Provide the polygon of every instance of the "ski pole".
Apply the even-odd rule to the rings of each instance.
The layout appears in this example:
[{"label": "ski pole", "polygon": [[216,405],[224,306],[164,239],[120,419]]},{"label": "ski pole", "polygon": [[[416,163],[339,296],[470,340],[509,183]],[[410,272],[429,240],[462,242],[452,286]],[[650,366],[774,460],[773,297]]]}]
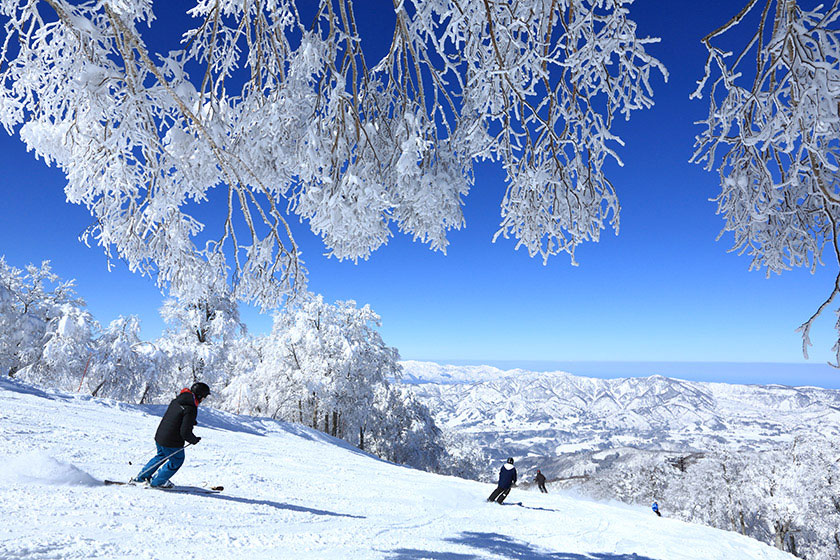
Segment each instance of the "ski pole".
[{"label": "ski pole", "polygon": [[[180,448],[165,457],[160,461],[153,466],[147,470],[155,470],[168,460],[170,458],[176,454],[182,451],[193,444],[188,442],[183,448]],[[131,462],[128,463],[131,464]]]}]

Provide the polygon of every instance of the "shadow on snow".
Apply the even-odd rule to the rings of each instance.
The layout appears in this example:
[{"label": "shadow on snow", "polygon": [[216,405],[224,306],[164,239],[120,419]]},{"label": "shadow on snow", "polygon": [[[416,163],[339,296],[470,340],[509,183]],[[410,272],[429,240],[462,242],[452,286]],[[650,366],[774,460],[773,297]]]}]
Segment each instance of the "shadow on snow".
[{"label": "shadow on snow", "polygon": [[553,509],[533,506],[526,506],[521,502],[514,502],[510,503],[504,503],[500,505],[507,506],[516,506],[531,510],[540,511],[559,512],[560,510]]},{"label": "shadow on snow", "polygon": [[243,504],[252,505],[259,505],[271,507],[279,509],[325,516],[343,517],[361,519],[366,519],[362,516],[334,512],[301,506],[267,500],[254,499],[235,496],[219,493],[189,493],[189,495]]},{"label": "shadow on snow", "polygon": [[52,394],[31,385],[25,383],[13,378],[0,378],[0,389],[6,390],[20,394],[31,395],[49,400],[59,400],[67,402],[73,399],[73,397],[68,395]]},{"label": "shadow on snow", "polygon": [[528,543],[523,542],[501,534],[480,532],[463,532],[460,536],[444,539],[453,544],[468,546],[477,550],[472,553],[463,553],[414,549],[395,549],[387,558],[391,560],[479,560],[485,558],[490,554],[514,560],[655,560],[649,557],[633,554],[556,552],[551,552],[539,549]]}]

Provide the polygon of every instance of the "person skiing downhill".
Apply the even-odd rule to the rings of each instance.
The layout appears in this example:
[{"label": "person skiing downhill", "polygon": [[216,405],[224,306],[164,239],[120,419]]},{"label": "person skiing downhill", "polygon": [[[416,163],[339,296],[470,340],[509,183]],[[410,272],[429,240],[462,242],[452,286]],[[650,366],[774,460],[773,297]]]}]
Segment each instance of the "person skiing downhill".
[{"label": "person skiing downhill", "polygon": [[513,458],[508,458],[507,462],[503,464],[500,470],[498,486],[487,499],[488,502],[496,501],[498,504],[502,504],[509,493],[513,484],[518,480]]},{"label": "person skiing downhill", "polygon": [[661,513],[660,513],[658,504],[655,500],[652,504],[652,510],[657,516],[661,517]]},{"label": "person skiing downhill", "polygon": [[539,488],[542,493],[548,493],[545,485],[546,478],[538,468],[537,473],[534,479]]},{"label": "person skiing downhill", "polygon": [[202,382],[196,382],[188,389],[183,389],[177,397],[171,401],[156,431],[155,438],[157,453],[143,468],[132,481],[146,483],[153,487],[170,488],[174,486],[169,480],[181,467],[185,458],[184,447],[185,441],[195,445],[202,439],[194,435],[193,428],[196,424],[198,404],[210,395],[209,386]]}]

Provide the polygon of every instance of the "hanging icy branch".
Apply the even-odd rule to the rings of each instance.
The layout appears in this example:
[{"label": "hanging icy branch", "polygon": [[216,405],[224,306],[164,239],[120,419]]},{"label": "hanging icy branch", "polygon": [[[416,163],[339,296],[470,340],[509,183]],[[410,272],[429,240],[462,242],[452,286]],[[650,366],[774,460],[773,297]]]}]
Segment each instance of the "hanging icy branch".
[{"label": "hanging icy branch", "polygon": [[[830,8],[804,12],[794,0],[767,0],[761,4],[753,0],[731,21],[703,39],[709,52],[704,75],[692,97],[700,98],[704,90],[708,91],[710,108],[704,131],[698,135],[692,160],[711,170],[717,165],[722,190],[716,201],[726,223],[720,235],[731,231],[734,235],[733,251],[752,256],[751,269],[765,268],[768,274],[806,265],[813,272],[821,261],[825,244],[830,244],[833,262],[840,262],[837,240],[840,197],[838,178],[840,147],[840,7],[836,1]],[[739,53],[726,52],[713,44],[751,14],[759,21],[756,30]],[[804,356],[810,343],[809,332],[816,319],[840,291],[839,275],[831,293],[813,316],[801,326]],[[838,345],[834,348],[840,364],[840,333],[838,329]],[[726,151],[718,161],[718,151]]]},{"label": "hanging icy branch", "polygon": [[666,70],[644,50],[653,39],[639,39],[627,12],[632,0],[421,0],[393,1],[395,29],[388,53],[372,67],[366,61],[352,0],[319,0],[316,11],[302,16],[295,0],[198,0],[189,12],[197,25],[183,34],[180,51],[164,52],[140,30],[153,23],[152,0],[126,0],[75,5],[64,0],[0,0],[6,34],[0,58],[0,122],[49,164],[56,163],[67,175],[67,200],[88,206],[95,220],[86,237],[140,272],[152,274],[181,294],[230,281],[236,297],[270,307],[303,289],[306,275],[287,218],[305,219],[333,256],[343,259],[365,258],[390,239],[394,227],[437,250],[446,251],[448,230],[463,227],[462,203],[473,182],[473,163],[478,159],[500,159],[509,180],[498,235],[515,237],[533,256],[573,252],[579,243],[596,239],[608,223],[618,231],[619,202],[602,166],[621,142],[611,131],[612,116],[651,106],[650,73]]}]

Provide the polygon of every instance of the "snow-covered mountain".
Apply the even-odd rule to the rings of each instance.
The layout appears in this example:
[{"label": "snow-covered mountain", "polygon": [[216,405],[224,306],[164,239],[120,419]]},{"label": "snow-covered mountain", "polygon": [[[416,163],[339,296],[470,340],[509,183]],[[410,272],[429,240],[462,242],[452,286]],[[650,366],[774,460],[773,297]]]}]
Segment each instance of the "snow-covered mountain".
[{"label": "snow-covered mountain", "polygon": [[454,431],[472,435],[482,448],[496,459],[512,456],[525,459],[524,465],[531,467],[570,460],[569,454],[576,453],[588,463],[606,449],[617,454],[627,449],[662,450],[682,453],[708,449],[716,444],[727,444],[743,449],[761,449],[788,441],[800,434],[820,433],[833,438],[840,437],[840,391],[810,387],[764,386],[693,382],[657,376],[644,378],[602,379],[581,377],[563,372],[530,372],[522,370],[501,370],[488,366],[444,366],[427,362],[403,361],[404,383],[411,384],[414,391],[431,410],[437,423]]},{"label": "snow-covered mountain", "polygon": [[0,475],[4,481],[0,488],[0,558],[36,560],[62,558],[179,559],[408,559],[697,560],[780,560],[793,557],[744,536],[652,515],[647,509],[591,502],[555,493],[545,495],[515,488],[506,507],[484,502],[491,485],[417,471],[378,460],[320,432],[292,424],[219,412],[202,406],[196,433],[204,439],[187,453],[187,462],[173,480],[180,485],[224,484],[224,493],[207,495],[176,494],[136,487],[103,486],[104,478],[129,479],[153,451],[152,437],[163,407],[127,405],[108,400],[38,390],[4,378],[0,382]]}]

